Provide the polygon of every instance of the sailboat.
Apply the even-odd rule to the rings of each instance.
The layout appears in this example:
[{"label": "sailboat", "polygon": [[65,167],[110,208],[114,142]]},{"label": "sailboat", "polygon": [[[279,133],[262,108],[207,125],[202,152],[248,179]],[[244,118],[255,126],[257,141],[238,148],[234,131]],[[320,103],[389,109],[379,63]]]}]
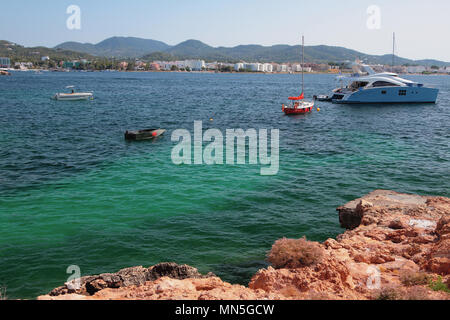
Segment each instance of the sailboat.
[{"label": "sailboat", "polygon": [[307,113],[312,111],[314,107],[314,102],[305,101],[304,98],[304,36],[302,36],[302,62],[301,66],[302,72],[302,92],[300,96],[296,97],[289,97],[290,101],[288,105],[282,105],[282,111],[287,115],[293,115],[298,114]]}]

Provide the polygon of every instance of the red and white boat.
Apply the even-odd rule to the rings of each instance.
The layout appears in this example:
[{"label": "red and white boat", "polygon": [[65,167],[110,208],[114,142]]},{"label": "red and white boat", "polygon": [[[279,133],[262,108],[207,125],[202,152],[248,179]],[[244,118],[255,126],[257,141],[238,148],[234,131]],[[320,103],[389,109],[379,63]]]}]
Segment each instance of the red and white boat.
[{"label": "red and white boat", "polygon": [[304,101],[303,102],[304,97],[303,93],[300,97],[290,97],[289,100],[291,101],[289,105],[283,105],[282,109],[285,114],[287,115],[300,114],[305,113],[312,112],[314,107],[314,102]]},{"label": "red and white boat", "polygon": [[282,105],[282,111],[287,115],[303,114],[304,113],[312,112],[314,107],[314,101],[310,102],[304,100],[304,38],[302,35],[302,63],[301,67],[302,71],[302,92],[300,96],[296,97],[289,97],[290,101],[288,105]]}]

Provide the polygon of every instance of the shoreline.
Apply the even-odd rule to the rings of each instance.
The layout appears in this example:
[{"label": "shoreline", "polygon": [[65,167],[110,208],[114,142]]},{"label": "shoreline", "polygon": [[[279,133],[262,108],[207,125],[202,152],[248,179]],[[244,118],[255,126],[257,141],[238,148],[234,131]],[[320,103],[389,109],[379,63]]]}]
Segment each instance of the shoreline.
[{"label": "shoreline", "polygon": [[[9,71],[16,72],[35,72],[76,73],[116,72],[125,73],[172,73],[195,74],[242,74],[249,75],[247,74],[260,75],[301,75],[301,72],[235,72],[226,72],[204,71],[167,71],[147,70],[143,71],[129,70],[131,71],[123,70],[71,70],[67,71],[63,70],[57,70],[57,71],[46,69],[34,69],[22,70],[8,69]],[[351,76],[353,73],[346,72],[342,73],[316,72],[309,72],[304,75],[318,75]],[[428,74],[416,73],[403,73],[399,75],[412,76],[450,76],[450,73],[432,73]]]},{"label": "shoreline", "polygon": [[[135,267],[122,270],[117,273],[83,277],[80,288],[76,290],[67,284],[54,290],[47,295],[41,296],[37,300],[245,300],[368,300],[379,299],[388,295],[391,300],[450,300],[450,202],[450,198],[412,195],[385,190],[377,190],[338,208],[340,225],[347,231],[320,244],[297,239],[321,252],[320,257],[311,264],[291,265],[296,258],[286,265],[259,270],[253,277],[247,287],[226,283],[213,274],[202,275],[193,267],[171,263],[163,263],[149,268]],[[287,252],[294,257],[304,250],[292,249],[285,245],[282,251],[272,249],[272,260]],[[276,242],[274,248],[281,242],[292,243],[285,239]]]}]

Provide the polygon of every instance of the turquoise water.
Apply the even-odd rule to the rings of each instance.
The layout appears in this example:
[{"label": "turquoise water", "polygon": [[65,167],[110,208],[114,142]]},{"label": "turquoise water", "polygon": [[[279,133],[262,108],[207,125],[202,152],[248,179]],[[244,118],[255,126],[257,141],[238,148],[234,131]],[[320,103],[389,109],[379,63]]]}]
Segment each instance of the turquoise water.
[{"label": "turquoise water", "polygon": [[[258,269],[266,266],[265,255],[275,240],[282,237],[300,237],[304,235],[313,240],[323,240],[341,233],[335,207],[378,188],[393,189],[402,192],[450,196],[450,84],[448,76],[410,77],[441,89],[437,105],[351,106],[318,103],[322,111],[298,117],[285,117],[280,109],[285,98],[298,92],[299,75],[255,75],[156,73],[50,73],[46,74],[16,73],[11,77],[0,77],[0,285],[6,286],[9,298],[32,298],[66,282],[68,265],[79,265],[83,275],[113,272],[125,267],[140,265],[148,266],[165,261],[190,264],[205,272],[212,271],[229,282],[246,284]],[[174,165],[171,160],[171,132],[179,127],[193,132],[193,120],[204,120],[204,129],[263,128],[280,128],[280,170],[277,176],[260,176],[260,166],[238,166]],[[122,136],[126,129],[161,127],[169,130],[164,137],[154,142],[126,143]],[[57,102],[49,99],[54,93],[64,90],[65,85],[76,85],[80,91],[95,91],[96,100],[87,102]],[[333,75],[306,75],[307,95],[327,93],[336,85]]]}]

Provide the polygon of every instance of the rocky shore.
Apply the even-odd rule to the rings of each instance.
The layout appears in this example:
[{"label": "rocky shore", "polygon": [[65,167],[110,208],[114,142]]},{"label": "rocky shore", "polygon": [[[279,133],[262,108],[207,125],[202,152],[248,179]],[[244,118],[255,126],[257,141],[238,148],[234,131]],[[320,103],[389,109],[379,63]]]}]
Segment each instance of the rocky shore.
[{"label": "rocky shore", "polygon": [[[442,197],[429,197],[396,193],[392,191],[378,190],[338,208],[340,224],[348,230],[334,239],[329,239],[321,244],[309,243],[321,254],[312,254],[307,250],[300,249],[307,259],[303,259],[295,250],[289,247],[291,241],[284,239],[272,249],[271,259],[276,259],[279,254],[289,257],[285,252],[293,251],[292,257],[285,266],[270,267],[257,272],[247,287],[229,284],[212,274],[202,275],[193,267],[171,263],[164,263],[149,268],[135,267],[122,270],[116,273],[81,278],[79,288],[74,287],[75,283],[68,283],[44,296],[39,296],[39,300],[216,300],[250,300],[277,299],[281,300],[324,299],[342,300],[397,299],[423,300],[428,299],[450,300],[450,199]],[[295,245],[307,245],[307,241],[303,240]]]}]

